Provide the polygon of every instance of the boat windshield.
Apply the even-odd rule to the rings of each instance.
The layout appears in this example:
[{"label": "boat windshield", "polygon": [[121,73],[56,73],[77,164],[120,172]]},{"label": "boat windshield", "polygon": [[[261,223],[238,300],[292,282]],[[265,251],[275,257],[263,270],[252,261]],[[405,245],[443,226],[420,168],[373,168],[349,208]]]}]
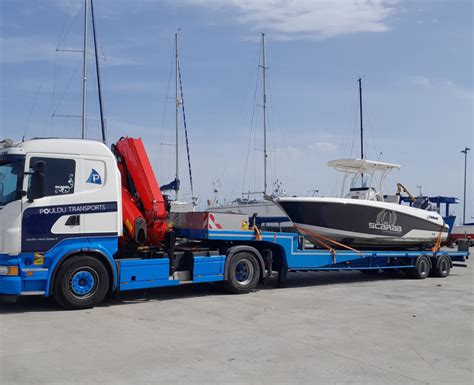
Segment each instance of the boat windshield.
[{"label": "boat windshield", "polygon": [[24,157],[16,157],[14,158],[8,158],[0,159],[0,206],[3,206],[11,202],[21,198],[21,194],[24,168]]},{"label": "boat windshield", "polygon": [[369,186],[369,183],[372,182],[372,175],[368,176],[367,174],[360,173],[353,176],[353,177],[350,184],[350,188],[351,190],[358,189],[363,189],[367,190],[372,186]]}]

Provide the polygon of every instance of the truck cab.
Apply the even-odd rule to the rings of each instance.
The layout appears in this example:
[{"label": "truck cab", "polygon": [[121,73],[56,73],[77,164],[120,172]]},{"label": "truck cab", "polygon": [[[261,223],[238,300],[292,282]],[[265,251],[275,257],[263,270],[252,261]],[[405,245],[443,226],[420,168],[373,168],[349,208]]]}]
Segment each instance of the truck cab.
[{"label": "truck cab", "polygon": [[[122,225],[120,175],[114,155],[103,143],[91,140],[67,139],[34,139],[16,143],[6,139],[0,143],[0,270],[8,273],[8,266],[20,264],[21,273],[36,273],[38,280],[22,281],[13,268],[10,280],[16,281],[17,285],[7,285],[14,295],[33,293],[37,294],[45,289],[44,282],[40,282],[42,268],[50,270],[57,261],[56,254],[67,254],[67,249],[74,243],[74,248],[95,249],[111,258],[118,248],[118,237],[122,235]],[[48,291],[50,282],[45,285]],[[35,271],[27,270],[34,267]]]},{"label": "truck cab", "polygon": [[[186,239],[176,242],[174,226],[168,226],[168,211],[141,138],[122,138],[109,149],[102,142],[79,139],[35,139],[14,143],[9,140],[0,142],[0,296],[18,297],[28,295],[52,296],[58,304],[69,309],[88,308],[100,303],[107,294],[123,291],[184,284],[225,280],[230,292],[251,292],[263,275],[263,258],[259,255],[245,256],[247,251],[256,249],[236,246],[226,241],[216,243],[207,239],[193,240],[188,246]],[[198,219],[199,225],[212,228],[211,213],[201,213]]]}]

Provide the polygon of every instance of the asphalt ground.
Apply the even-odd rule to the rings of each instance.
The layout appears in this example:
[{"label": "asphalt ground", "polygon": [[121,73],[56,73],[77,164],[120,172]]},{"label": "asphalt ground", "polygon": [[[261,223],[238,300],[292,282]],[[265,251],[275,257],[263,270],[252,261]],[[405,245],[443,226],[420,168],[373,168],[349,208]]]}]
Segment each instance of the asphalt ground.
[{"label": "asphalt ground", "polygon": [[455,267],[448,278],[430,278],[418,280],[380,274],[373,278],[357,272],[290,273],[287,288],[275,289],[275,278],[267,286],[247,295],[229,295],[217,284],[175,287],[134,292],[90,310],[66,311],[60,309],[49,299],[34,297],[24,298],[15,303],[0,302],[0,384],[386,384],[473,384],[474,314],[473,289],[473,266],[470,260],[467,268]]}]

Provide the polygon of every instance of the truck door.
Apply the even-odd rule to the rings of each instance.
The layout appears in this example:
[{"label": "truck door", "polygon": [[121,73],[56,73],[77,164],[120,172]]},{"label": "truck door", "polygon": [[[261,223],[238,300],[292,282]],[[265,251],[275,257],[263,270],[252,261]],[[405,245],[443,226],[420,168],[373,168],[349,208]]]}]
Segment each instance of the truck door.
[{"label": "truck door", "polygon": [[0,254],[6,253],[11,254],[15,254],[19,253],[20,249],[21,209],[21,192],[23,188],[24,156],[0,155]]},{"label": "truck door", "polygon": [[[43,162],[44,184],[44,196],[31,201],[28,196],[23,197],[22,212],[22,225],[21,248],[22,252],[43,252],[49,250],[65,238],[80,236],[82,231],[82,222],[81,214],[77,209],[77,188],[76,177],[78,173],[79,162],[75,158],[64,156],[56,156],[41,154],[29,154],[26,159],[25,169],[33,170],[33,166],[39,162]],[[25,189],[28,189],[31,182],[31,175],[25,181]]]}]

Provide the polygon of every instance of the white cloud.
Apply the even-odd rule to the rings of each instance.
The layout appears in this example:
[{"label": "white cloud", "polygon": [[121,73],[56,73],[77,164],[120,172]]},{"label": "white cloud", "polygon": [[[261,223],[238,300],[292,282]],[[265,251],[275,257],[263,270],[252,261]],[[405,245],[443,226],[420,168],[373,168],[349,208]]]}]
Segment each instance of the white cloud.
[{"label": "white cloud", "polygon": [[182,3],[208,7],[212,9],[219,9],[235,11],[235,17],[237,21],[246,24],[250,24],[252,29],[257,30],[269,31],[280,39],[308,38],[313,39],[319,39],[361,32],[382,32],[389,29],[387,22],[388,18],[395,12],[396,6],[400,0],[180,0]]},{"label": "white cloud", "polygon": [[422,76],[415,76],[411,78],[411,80],[415,85],[423,87],[427,87],[431,86],[431,81],[429,78]]},{"label": "white cloud", "polygon": [[312,150],[316,150],[323,151],[332,152],[336,150],[338,146],[336,144],[329,142],[316,142],[309,145],[308,144],[308,149]]},{"label": "white cloud", "polygon": [[426,89],[432,90],[441,93],[447,93],[461,99],[467,100],[472,102],[474,99],[474,91],[456,83],[450,80],[438,79],[434,79],[423,76],[418,75],[410,78],[411,83],[421,88]]}]

